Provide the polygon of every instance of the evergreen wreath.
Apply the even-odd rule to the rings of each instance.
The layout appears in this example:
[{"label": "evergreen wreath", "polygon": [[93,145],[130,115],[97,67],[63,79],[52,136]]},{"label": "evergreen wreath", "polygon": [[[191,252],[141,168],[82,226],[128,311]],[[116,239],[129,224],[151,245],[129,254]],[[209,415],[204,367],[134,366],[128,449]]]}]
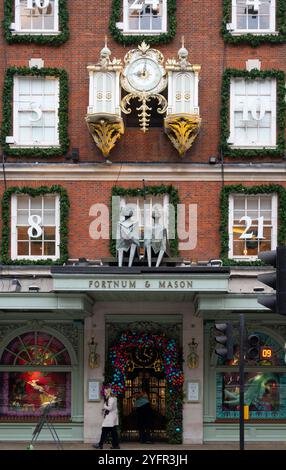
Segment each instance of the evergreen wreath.
[{"label": "evergreen wreath", "polygon": [[[220,146],[225,156],[232,157],[250,157],[273,156],[280,157],[284,155],[285,147],[285,72],[278,70],[270,70],[260,71],[256,69],[250,71],[228,68],[223,72],[221,95],[221,142]],[[272,78],[276,79],[277,85],[277,144],[275,149],[265,147],[258,149],[247,149],[233,148],[229,145],[228,140],[230,131],[229,127],[230,107],[230,84],[232,78],[243,78],[247,80],[263,79]]]},{"label": "evergreen wreath", "polygon": [[[68,77],[66,71],[62,69],[52,68],[43,68],[39,69],[35,67],[16,67],[14,66],[7,69],[4,81],[3,96],[3,109],[2,124],[1,141],[2,147],[7,155],[19,157],[47,157],[58,156],[66,153],[69,147],[68,126]],[[14,76],[21,76],[52,77],[59,77],[59,101],[58,118],[59,146],[51,147],[40,147],[14,148],[6,143],[6,137],[11,135],[12,129],[13,92]]]},{"label": "evergreen wreath", "polygon": [[44,45],[53,46],[57,46],[67,41],[69,37],[68,21],[68,17],[67,0],[58,0],[59,30],[60,30],[58,34],[35,34],[31,33],[21,34],[14,33],[10,30],[10,26],[13,21],[14,17],[14,0],[4,0],[4,15],[3,26],[4,34],[5,38],[9,44],[17,43],[18,44],[25,44],[34,43]]},{"label": "evergreen wreath", "polygon": [[223,37],[224,41],[234,45],[239,45],[242,43],[246,43],[253,47],[257,47],[261,44],[268,43],[281,43],[286,41],[286,4],[285,0],[276,0],[276,29],[277,33],[272,33],[266,34],[262,33],[258,34],[245,33],[239,34],[232,34],[227,28],[227,24],[231,22],[231,16],[232,0],[223,0],[223,16],[221,32]]},{"label": "evergreen wreath", "polygon": [[229,233],[228,229],[229,217],[229,195],[235,193],[248,195],[263,194],[269,194],[278,193],[278,219],[279,223],[278,236],[278,245],[282,245],[285,244],[286,236],[286,189],[282,186],[277,184],[261,185],[247,187],[240,184],[236,185],[228,185],[223,188],[221,192],[220,204],[221,212],[220,232],[221,236],[221,253],[220,255],[224,265],[243,265],[247,266],[252,265],[259,265],[263,264],[259,259],[256,261],[239,261],[228,258],[229,244]]},{"label": "evergreen wreath", "polygon": [[[2,238],[1,259],[1,263],[7,265],[49,265],[53,264],[58,265],[62,265],[68,261],[68,226],[67,228],[69,209],[69,201],[67,192],[61,185],[52,185],[51,187],[41,186],[37,188],[27,187],[10,187],[4,192],[2,202]],[[11,228],[10,208],[11,204],[11,196],[14,194],[26,194],[32,197],[42,196],[48,194],[59,194],[60,198],[60,247],[60,258],[56,260],[49,259],[39,260],[32,260],[26,259],[12,260],[10,257],[9,252]]]},{"label": "evergreen wreath", "polygon": [[[172,256],[178,256],[178,245],[177,222],[177,206],[179,203],[179,199],[178,190],[174,186],[170,185],[160,185],[158,186],[145,186],[145,188],[127,188],[116,186],[112,186],[112,196],[116,196],[125,197],[140,197],[144,198],[144,191],[146,196],[150,195],[154,196],[168,194],[169,196],[169,204],[173,205],[175,212],[175,238],[170,240],[170,248]],[[110,252],[112,256],[116,257],[116,240],[112,238],[112,229],[110,232]],[[112,197],[111,198],[111,207],[110,214],[111,220],[110,225],[112,228]]]},{"label": "evergreen wreath", "polygon": [[114,40],[121,44],[125,46],[134,45],[138,45],[144,40],[150,45],[154,45],[165,44],[171,42],[175,36],[176,32],[176,0],[167,0],[167,16],[168,32],[155,35],[139,34],[123,34],[121,30],[115,24],[121,21],[122,9],[123,0],[112,0],[112,9],[109,24],[109,29],[112,36]]}]

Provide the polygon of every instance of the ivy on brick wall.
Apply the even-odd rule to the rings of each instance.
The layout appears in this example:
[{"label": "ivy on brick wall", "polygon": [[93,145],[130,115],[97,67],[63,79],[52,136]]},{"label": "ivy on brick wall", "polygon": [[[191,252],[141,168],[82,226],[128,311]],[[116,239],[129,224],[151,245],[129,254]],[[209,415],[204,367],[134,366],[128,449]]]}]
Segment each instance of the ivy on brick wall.
[{"label": "ivy on brick wall", "polygon": [[[4,192],[2,202],[2,236],[1,259],[1,264],[28,265],[26,264],[46,265],[55,264],[60,265],[68,261],[68,227],[69,201],[67,191],[59,185],[52,185],[51,187],[41,186],[37,188],[27,187],[10,187]],[[11,241],[11,196],[14,194],[26,194],[32,197],[42,196],[49,194],[59,194],[60,198],[60,247],[60,258],[56,260],[49,259],[39,260],[31,260],[27,259],[15,260],[10,259],[9,248]]]},{"label": "ivy on brick wall", "polygon": [[281,43],[286,41],[286,4],[285,0],[276,0],[276,33],[272,33],[266,34],[263,33],[259,34],[252,34],[250,33],[233,35],[227,28],[227,24],[231,22],[231,16],[232,0],[223,0],[223,16],[221,32],[223,37],[226,42],[236,45],[243,43],[249,44],[253,47],[259,46],[260,44],[269,43]]},{"label": "ivy on brick wall", "polygon": [[228,231],[229,223],[229,195],[235,193],[248,195],[263,194],[269,194],[278,193],[278,223],[279,221],[278,230],[278,245],[282,245],[285,244],[286,238],[286,189],[282,186],[277,184],[261,185],[247,187],[240,184],[238,185],[228,185],[223,188],[221,192],[220,206],[221,210],[221,221],[220,225],[221,243],[221,253],[220,255],[224,265],[259,265],[263,264],[260,260],[249,262],[251,261],[239,261],[228,258],[229,246],[229,229]]},{"label": "ivy on brick wall", "polygon": [[14,43],[21,44],[34,43],[44,45],[53,46],[57,46],[67,41],[69,37],[68,21],[68,17],[67,0],[58,0],[59,22],[59,34],[17,34],[15,31],[14,33],[10,30],[10,26],[14,19],[14,0],[4,0],[4,13],[3,28],[5,37],[8,43],[12,44]]},{"label": "ivy on brick wall", "polygon": [[[178,256],[178,246],[177,223],[177,206],[179,203],[179,199],[178,190],[172,185],[160,185],[158,186],[145,186],[145,188],[125,188],[117,186],[112,186],[112,196],[118,196],[124,198],[141,197],[142,199],[150,195],[155,196],[169,194],[169,203],[174,207],[175,211],[175,238],[170,240],[170,248],[172,256]],[[112,256],[116,257],[116,240],[112,238],[112,230],[110,230],[110,252]],[[111,220],[110,227],[112,227],[112,209],[110,212],[111,216]],[[111,210],[112,208],[112,198],[111,200]]]},{"label": "ivy on brick wall", "polygon": [[121,22],[122,18],[123,0],[112,0],[112,7],[110,19],[109,24],[109,29],[112,36],[114,40],[125,46],[134,45],[138,45],[144,40],[150,45],[155,45],[170,43],[175,36],[176,32],[176,0],[167,0],[167,26],[168,32],[154,35],[134,34],[124,34],[116,25],[116,23]]},{"label": "ivy on brick wall", "polygon": [[[3,110],[1,140],[2,146],[7,155],[19,157],[45,157],[58,156],[66,153],[69,147],[68,126],[68,77],[66,71],[62,69],[52,68],[43,68],[39,69],[35,67],[30,68],[26,67],[9,67],[6,72],[4,81],[3,98]],[[6,136],[13,135],[12,112],[13,114],[13,92],[14,76],[21,76],[52,77],[59,77],[59,99],[58,120],[59,146],[53,147],[36,147],[14,148],[6,143]]]},{"label": "ivy on brick wall", "polygon": [[[250,157],[273,156],[281,157],[284,156],[285,146],[285,74],[283,71],[275,70],[269,70],[259,71],[257,68],[250,71],[227,68],[223,74],[221,96],[221,149],[224,153],[225,156],[234,157]],[[277,87],[277,141],[276,148],[269,148],[265,147],[258,149],[233,148],[228,144],[228,140],[230,132],[230,84],[232,78],[243,78],[247,80],[263,79],[272,78],[276,79]]]}]

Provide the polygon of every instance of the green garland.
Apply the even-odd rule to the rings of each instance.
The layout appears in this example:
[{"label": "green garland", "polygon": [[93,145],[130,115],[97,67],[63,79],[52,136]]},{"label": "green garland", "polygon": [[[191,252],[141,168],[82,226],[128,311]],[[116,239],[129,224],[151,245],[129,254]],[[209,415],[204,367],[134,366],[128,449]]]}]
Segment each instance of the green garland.
[{"label": "green garland", "polygon": [[[6,265],[10,264],[17,265],[48,265],[53,264],[62,265],[68,261],[68,226],[67,228],[69,209],[69,201],[67,191],[59,185],[52,185],[51,187],[41,186],[37,188],[27,187],[10,187],[4,192],[2,202],[2,236],[1,263]],[[54,261],[50,259],[40,260],[32,260],[26,259],[16,260],[12,260],[9,255],[10,237],[10,229],[11,221],[10,212],[11,198],[12,194],[27,194],[32,197],[40,196],[55,193],[60,194],[60,258]]]},{"label": "green garland", "polygon": [[229,195],[232,193],[236,193],[249,195],[260,194],[266,194],[277,193],[279,198],[278,205],[278,218],[279,222],[278,239],[278,245],[282,245],[285,244],[286,236],[286,189],[282,186],[277,184],[261,185],[247,187],[240,184],[238,185],[227,185],[222,189],[220,202],[221,212],[220,235],[221,233],[221,253],[220,255],[224,265],[243,265],[247,266],[252,265],[260,265],[263,263],[259,260],[251,262],[249,261],[238,261],[228,258],[229,244],[228,220],[229,214]]},{"label": "green garland", "polygon": [[[170,241],[170,247],[172,256],[178,256],[178,245],[177,222],[177,206],[179,203],[179,199],[178,190],[174,186],[170,185],[160,185],[158,186],[145,186],[145,196],[152,195],[154,196],[168,194],[169,196],[169,203],[173,205],[175,209],[175,238]],[[144,197],[144,188],[125,188],[117,186],[112,186],[112,196],[129,197]],[[116,240],[112,238],[112,230],[110,230],[110,252],[112,256],[116,257]],[[112,218],[112,209],[110,212]],[[112,219],[110,225],[112,228]],[[112,205],[112,197],[111,199],[111,207]]]},{"label": "green garland", "polygon": [[[226,156],[233,157],[247,157],[275,156],[279,157],[284,156],[285,146],[285,74],[283,71],[275,70],[269,70],[261,71],[254,69],[250,71],[227,68],[223,73],[221,95],[221,149]],[[227,141],[230,133],[229,126],[230,102],[230,86],[231,78],[243,78],[246,80],[250,80],[272,78],[276,79],[277,83],[277,129],[278,133],[277,138],[277,144],[275,149],[264,147],[260,149],[249,149],[231,148]]]},{"label": "green garland", "polygon": [[249,44],[253,47],[257,47],[261,44],[268,43],[281,43],[286,41],[286,5],[285,0],[276,0],[276,30],[279,34],[268,33],[270,34],[265,34],[261,33],[260,35],[248,33],[236,35],[232,34],[227,29],[227,24],[231,22],[231,8],[232,0],[223,0],[223,16],[221,32],[225,42],[235,45],[243,43]]},{"label": "green garland", "polygon": [[114,40],[125,46],[141,44],[140,43],[144,40],[151,45],[165,44],[171,42],[175,36],[176,32],[176,0],[167,0],[167,14],[168,32],[155,35],[146,35],[142,34],[134,35],[123,34],[121,30],[120,31],[116,25],[116,23],[121,21],[122,7],[122,0],[112,0],[112,10],[109,23],[109,29],[112,36]]},{"label": "green garland", "polygon": [[59,13],[59,34],[20,34],[14,33],[10,30],[10,26],[13,21],[14,17],[14,0],[4,0],[4,16],[3,25],[4,35],[7,42],[11,44],[15,43],[19,44],[20,43],[24,44],[31,43],[42,44],[40,45],[56,46],[61,44],[67,41],[69,37],[68,21],[68,17],[67,0],[59,0],[59,5],[58,9]]},{"label": "green garland", "polygon": [[[66,71],[62,69],[52,68],[43,68],[39,69],[35,67],[30,68],[26,67],[16,67],[14,66],[7,69],[4,81],[3,98],[3,110],[2,123],[1,142],[3,150],[9,155],[19,157],[47,157],[58,156],[66,153],[69,147],[68,126],[68,77]],[[6,143],[6,136],[11,135],[12,131],[13,94],[13,90],[14,76],[18,76],[59,77],[59,109],[58,114],[59,124],[58,128],[59,132],[59,139],[60,145],[56,147],[42,147],[14,148]]]}]

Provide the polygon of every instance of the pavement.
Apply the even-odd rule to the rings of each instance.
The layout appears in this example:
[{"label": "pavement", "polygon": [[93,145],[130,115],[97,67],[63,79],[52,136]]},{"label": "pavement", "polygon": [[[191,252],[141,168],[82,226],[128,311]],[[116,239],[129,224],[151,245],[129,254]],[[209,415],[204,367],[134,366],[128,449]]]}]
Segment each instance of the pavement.
[{"label": "pavement", "polygon": [[[232,450],[236,451],[239,450],[239,442],[215,442],[202,444],[190,445],[183,444],[181,445],[174,445],[163,443],[142,444],[134,442],[124,442],[119,444],[122,451],[127,451],[125,450],[136,451],[160,451],[164,450],[168,452],[172,450],[180,451],[185,450],[199,450],[204,451],[213,450],[217,450],[221,451],[226,450]],[[245,445],[245,450],[286,450],[286,442],[247,442]],[[81,451],[79,450],[92,450],[95,452],[101,452],[93,448],[91,443],[75,442],[70,442],[62,441],[63,450]],[[0,444],[0,451],[5,450],[26,450],[29,443],[28,441],[22,442],[19,441],[15,442],[2,441]],[[49,442],[37,441],[34,445],[34,450],[57,450],[56,443],[54,442]],[[103,450],[109,450],[111,446],[106,444]]]}]

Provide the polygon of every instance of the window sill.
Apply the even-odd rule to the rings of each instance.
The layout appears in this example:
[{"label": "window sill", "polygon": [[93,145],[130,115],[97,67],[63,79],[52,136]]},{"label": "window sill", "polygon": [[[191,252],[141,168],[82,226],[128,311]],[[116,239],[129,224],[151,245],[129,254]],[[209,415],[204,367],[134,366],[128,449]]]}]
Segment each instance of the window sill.
[{"label": "window sill", "polygon": [[125,30],[121,33],[125,36],[141,36],[139,35],[146,36],[155,36],[168,33],[164,30],[160,31],[141,31],[143,30],[137,31],[125,31]]},{"label": "window sill", "polygon": [[42,257],[38,256],[39,257],[33,256],[18,256],[16,257],[11,257],[12,261],[33,261],[41,261],[41,260],[45,261],[52,260],[50,261],[55,261],[59,259],[59,256],[46,256]]},{"label": "window sill", "polygon": [[257,32],[257,30],[237,30],[233,31],[229,31],[232,36],[239,36],[249,34],[256,36],[264,36],[268,35],[277,36],[279,35],[279,32],[275,31],[261,31]]},{"label": "window sill", "polygon": [[248,150],[256,149],[260,150],[269,149],[275,150],[277,147],[278,146],[268,145],[270,146],[266,145],[262,146],[260,145],[258,146],[254,145],[252,146],[248,145],[244,146],[240,145],[233,145],[229,144],[230,149],[247,149],[245,150],[250,149]]},{"label": "window sill", "polygon": [[19,144],[19,145],[12,144],[8,146],[10,147],[8,148],[15,149],[29,149],[40,148],[44,149],[47,148],[51,148],[60,149],[60,145],[58,144],[47,144],[43,145],[39,144],[35,144],[23,145]]},{"label": "window sill", "polygon": [[12,31],[11,32],[12,36],[18,35],[23,36],[21,35],[37,36],[41,35],[46,36],[56,36],[62,33],[60,32],[62,31],[29,31],[31,30],[25,31],[21,30],[17,31],[18,30],[14,30]]}]

